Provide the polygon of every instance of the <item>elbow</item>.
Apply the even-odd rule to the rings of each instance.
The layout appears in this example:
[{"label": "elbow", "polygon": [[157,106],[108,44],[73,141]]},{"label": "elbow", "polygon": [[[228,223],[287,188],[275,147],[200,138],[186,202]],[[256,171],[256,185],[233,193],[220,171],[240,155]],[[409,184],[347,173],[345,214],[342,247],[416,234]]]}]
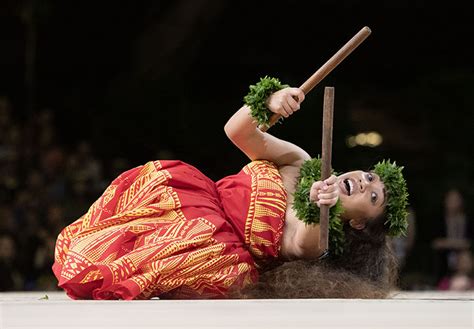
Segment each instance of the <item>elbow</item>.
[{"label": "elbow", "polygon": [[293,252],[294,256],[298,259],[308,259],[312,258],[309,256],[315,252],[311,253],[311,248],[308,247],[310,246],[300,243],[295,243],[294,247],[293,248]]},{"label": "elbow", "polygon": [[224,131],[227,137],[234,143],[235,143],[238,137],[237,132],[233,124],[230,121],[226,123],[226,124],[224,127]]},{"label": "elbow", "polygon": [[231,117],[224,126],[224,130],[228,138],[235,142],[239,140],[245,139],[255,133],[255,128],[252,124],[253,120],[249,115],[250,108],[244,106]]},{"label": "elbow", "polygon": [[320,246],[314,245],[306,245],[302,244],[300,245],[296,245],[294,248],[294,253],[296,257],[296,258],[300,259],[309,260],[315,260],[319,258],[319,257],[325,252],[318,247]]},{"label": "elbow", "polygon": [[228,121],[224,127],[224,131],[226,135],[234,144],[240,148],[241,148],[241,145],[245,145],[250,136],[245,128],[238,124],[237,124],[231,120]]},{"label": "elbow", "polygon": [[319,230],[314,230],[311,232],[305,232],[305,234],[300,235],[296,234],[293,244],[293,252],[295,256],[299,259],[313,260],[316,259],[324,253],[324,250],[321,250],[319,246]]},{"label": "elbow", "polygon": [[226,136],[230,138],[232,134],[232,131],[231,126],[229,120],[225,125],[224,127],[224,131],[226,135]]},{"label": "elbow", "polygon": [[282,246],[281,251],[283,258],[290,261],[295,260],[304,260],[311,259],[310,254],[311,256],[310,250],[311,249],[306,246],[298,243],[293,242],[285,246]]}]

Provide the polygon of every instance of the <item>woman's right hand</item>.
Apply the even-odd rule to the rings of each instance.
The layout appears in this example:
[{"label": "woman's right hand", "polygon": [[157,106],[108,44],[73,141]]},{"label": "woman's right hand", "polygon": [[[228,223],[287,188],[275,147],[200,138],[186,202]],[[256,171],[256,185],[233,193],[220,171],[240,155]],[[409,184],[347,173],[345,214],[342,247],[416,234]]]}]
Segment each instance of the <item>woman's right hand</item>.
[{"label": "woman's right hand", "polygon": [[304,101],[305,96],[302,90],[298,88],[293,88],[289,87],[280,90],[270,95],[266,101],[267,107],[271,112],[275,113],[287,118],[296,111],[300,109],[300,104]]},{"label": "woman's right hand", "polygon": [[311,188],[310,193],[310,200],[316,203],[319,208],[322,205],[326,205],[332,208],[336,204],[339,198],[339,190],[337,186],[337,178],[335,175],[331,175],[330,177],[323,181],[318,181],[314,182]]}]

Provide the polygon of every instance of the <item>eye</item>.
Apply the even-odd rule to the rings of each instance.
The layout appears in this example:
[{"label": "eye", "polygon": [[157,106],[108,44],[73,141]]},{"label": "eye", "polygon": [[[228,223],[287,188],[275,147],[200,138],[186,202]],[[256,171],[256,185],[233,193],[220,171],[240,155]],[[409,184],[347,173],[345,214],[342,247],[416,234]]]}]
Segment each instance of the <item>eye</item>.
[{"label": "eye", "polygon": [[372,192],[371,195],[371,201],[374,205],[375,204],[378,198],[377,194],[374,192]]},{"label": "eye", "polygon": [[368,173],[367,176],[368,181],[371,182],[374,180],[374,176],[370,173]]}]

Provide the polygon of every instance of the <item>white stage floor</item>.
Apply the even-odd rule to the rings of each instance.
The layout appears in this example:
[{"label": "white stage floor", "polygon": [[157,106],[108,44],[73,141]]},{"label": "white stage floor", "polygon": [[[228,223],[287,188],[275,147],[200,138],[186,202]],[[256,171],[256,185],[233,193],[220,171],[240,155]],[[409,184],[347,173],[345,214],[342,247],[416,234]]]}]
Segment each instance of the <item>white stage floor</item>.
[{"label": "white stage floor", "polygon": [[60,292],[18,292],[16,293],[0,293],[0,328],[68,328],[223,328],[403,328],[474,328],[474,292],[459,293],[421,292],[401,292],[392,299],[381,300],[330,299],[270,300],[233,300],[177,301],[161,300],[139,301],[72,301]]}]

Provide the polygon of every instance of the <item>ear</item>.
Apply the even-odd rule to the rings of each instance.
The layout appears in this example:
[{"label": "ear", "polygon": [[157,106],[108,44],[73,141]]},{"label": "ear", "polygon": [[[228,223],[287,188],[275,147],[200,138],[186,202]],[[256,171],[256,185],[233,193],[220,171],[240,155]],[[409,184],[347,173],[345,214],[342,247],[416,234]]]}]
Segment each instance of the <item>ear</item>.
[{"label": "ear", "polygon": [[367,225],[363,222],[352,219],[349,221],[349,225],[353,228],[357,230],[361,230],[365,228],[366,226]]}]

